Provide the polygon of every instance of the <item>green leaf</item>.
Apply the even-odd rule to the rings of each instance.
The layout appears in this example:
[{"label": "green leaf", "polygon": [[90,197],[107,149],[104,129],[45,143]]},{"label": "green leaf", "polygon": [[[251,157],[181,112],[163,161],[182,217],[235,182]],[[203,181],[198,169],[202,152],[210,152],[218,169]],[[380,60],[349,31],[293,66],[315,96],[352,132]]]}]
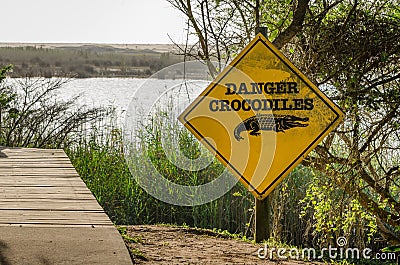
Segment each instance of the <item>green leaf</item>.
[{"label": "green leaf", "polygon": [[397,246],[392,246],[386,247],[381,250],[383,252],[393,252],[391,253],[396,252],[400,252],[400,245],[395,245]]}]

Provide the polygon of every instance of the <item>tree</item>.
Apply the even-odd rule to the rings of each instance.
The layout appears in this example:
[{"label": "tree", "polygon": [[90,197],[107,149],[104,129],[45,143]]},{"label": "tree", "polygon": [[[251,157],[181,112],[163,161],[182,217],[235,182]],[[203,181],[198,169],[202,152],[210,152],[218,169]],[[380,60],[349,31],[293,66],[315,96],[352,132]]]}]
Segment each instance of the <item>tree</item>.
[{"label": "tree", "polygon": [[[255,28],[263,24],[268,24],[271,32],[279,32],[273,42],[274,45],[279,48],[283,47],[302,27],[309,0],[299,0],[297,4],[293,6],[292,10],[280,21],[276,23],[271,22],[269,18],[263,18],[263,11],[270,5],[276,6],[275,1],[264,1],[260,0],[250,1],[245,1],[235,0],[231,1],[221,0],[168,0],[172,6],[181,11],[188,18],[188,35],[195,35],[197,40],[196,45],[182,47],[178,46],[184,55],[195,59],[204,61],[207,65],[212,75],[216,74],[217,70],[210,61],[214,60],[220,63],[219,70],[224,63],[229,61],[251,40],[254,35]],[[281,27],[285,24],[290,13],[292,13],[293,21],[285,28]],[[282,1],[287,7],[289,1]]]},{"label": "tree", "polygon": [[185,14],[188,20],[188,35],[194,35],[198,41],[195,45],[180,48],[185,55],[206,61],[212,73],[217,71],[210,66],[211,59],[223,63],[230,60],[254,35],[255,26],[264,26],[268,28],[270,40],[290,58],[316,84],[340,105],[346,114],[345,122],[332,133],[304,160],[303,165],[316,169],[338,187],[345,191],[347,200],[356,200],[370,215],[375,217],[381,234],[391,243],[400,243],[400,238],[396,230],[400,230],[400,118],[400,11],[396,0],[376,1],[338,0],[293,1],[251,0],[240,1],[210,0],[168,0],[171,4]]},{"label": "tree", "polygon": [[336,132],[328,137],[304,163],[324,173],[350,196],[357,199],[363,208],[375,216],[381,233],[391,244],[400,244],[400,238],[393,228],[400,229],[400,181],[399,160],[400,148],[399,142],[400,124],[399,116],[400,112],[400,31],[399,8],[391,1],[378,1],[362,3],[356,1],[349,5],[341,4],[334,14],[325,13],[323,18],[310,14],[309,26],[298,36],[296,43],[299,51],[298,60],[302,56],[303,67],[319,86],[335,88],[332,95],[346,112],[346,120]]}]

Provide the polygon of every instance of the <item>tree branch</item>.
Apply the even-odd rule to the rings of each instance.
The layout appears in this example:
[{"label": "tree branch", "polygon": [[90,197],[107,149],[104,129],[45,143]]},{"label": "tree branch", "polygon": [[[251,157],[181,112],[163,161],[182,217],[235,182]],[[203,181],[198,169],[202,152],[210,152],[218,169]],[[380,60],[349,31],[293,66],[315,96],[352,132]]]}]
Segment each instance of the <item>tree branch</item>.
[{"label": "tree branch", "polygon": [[299,0],[296,8],[294,12],[293,17],[292,23],[288,26],[288,28],[278,35],[276,39],[272,42],[275,47],[279,49],[280,49],[287,43],[302,29],[304,20],[305,19],[305,15],[308,8],[308,4],[310,0]]}]

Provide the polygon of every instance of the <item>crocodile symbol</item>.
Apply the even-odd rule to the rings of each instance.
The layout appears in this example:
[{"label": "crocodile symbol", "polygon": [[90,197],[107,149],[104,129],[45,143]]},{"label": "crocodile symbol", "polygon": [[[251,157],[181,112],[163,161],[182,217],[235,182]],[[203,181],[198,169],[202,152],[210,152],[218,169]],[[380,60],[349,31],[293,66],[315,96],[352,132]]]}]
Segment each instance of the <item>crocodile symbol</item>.
[{"label": "crocodile symbol", "polygon": [[237,125],[234,131],[234,135],[237,141],[244,139],[244,138],[240,136],[240,133],[244,131],[251,131],[249,135],[256,136],[260,135],[260,130],[268,131],[283,132],[286,130],[296,127],[306,127],[309,125],[301,122],[305,122],[310,121],[308,117],[303,118],[290,115],[284,115],[262,114],[258,114],[247,119],[243,121]]}]

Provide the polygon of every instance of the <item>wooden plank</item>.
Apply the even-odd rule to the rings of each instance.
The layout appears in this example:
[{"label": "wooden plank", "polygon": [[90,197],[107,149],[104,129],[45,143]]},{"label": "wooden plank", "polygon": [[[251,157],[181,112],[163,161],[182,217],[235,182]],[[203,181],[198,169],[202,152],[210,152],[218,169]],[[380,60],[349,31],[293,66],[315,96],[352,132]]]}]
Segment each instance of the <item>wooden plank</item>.
[{"label": "wooden plank", "polygon": [[54,175],[65,174],[76,174],[76,170],[72,167],[68,168],[11,168],[13,169],[5,168],[0,168],[0,175],[5,174],[13,175],[17,174],[40,173],[50,174],[50,173]]},{"label": "wooden plank", "polygon": [[23,158],[32,159],[48,158],[50,157],[58,159],[62,159],[69,158],[65,155],[47,155],[37,156],[29,154],[15,154],[17,155],[12,154],[8,156],[6,155],[5,157],[1,155],[4,153],[0,153],[0,160],[4,160],[11,156],[12,157],[16,159],[25,159]]},{"label": "wooden plank", "polygon": [[49,170],[56,169],[75,169],[72,165],[68,164],[59,164],[61,163],[55,164],[43,164],[35,163],[29,164],[25,163],[15,164],[6,164],[2,165],[0,162],[0,169],[2,169],[2,172],[8,172],[6,171],[12,172],[16,170],[23,170],[27,169],[31,170],[42,169],[51,169]]},{"label": "wooden plank", "polygon": [[72,172],[65,173],[61,175],[53,172],[29,172],[5,173],[0,173],[0,178],[9,177],[18,177],[22,176],[27,177],[45,177],[64,178],[74,178],[79,177],[79,176],[76,171],[74,172],[70,171]]},{"label": "wooden plank", "polygon": [[0,210],[21,210],[25,209],[32,210],[54,210],[52,211],[61,210],[75,210],[102,211],[103,209],[98,205],[97,201],[93,199],[87,200],[80,200],[74,199],[76,200],[56,199],[5,199],[0,201]]},{"label": "wooden plank", "polygon": [[2,154],[5,154],[2,156],[11,157],[16,157],[14,158],[23,157],[38,157],[36,158],[43,157],[57,157],[64,158],[68,156],[61,150],[57,151],[46,151],[48,150],[42,151],[33,152],[29,151],[15,151],[12,149],[2,149],[4,150],[0,150]]},{"label": "wooden plank", "polygon": [[17,155],[11,154],[8,155],[10,156],[0,156],[0,162],[4,162],[8,161],[9,162],[21,162],[25,161],[30,162],[28,161],[37,162],[55,162],[60,161],[67,162],[69,161],[65,161],[69,159],[66,155],[56,155],[58,156],[51,155],[43,156],[29,155],[15,154]]},{"label": "wooden plank", "polygon": [[16,158],[18,157],[12,157],[12,159],[10,159],[4,158],[0,159],[0,164],[5,163],[3,164],[10,163],[14,164],[29,163],[54,164],[65,163],[70,164],[70,160],[66,157],[22,157]]},{"label": "wooden plank", "polygon": [[87,203],[87,204],[91,203],[97,207],[100,204],[98,204],[96,199],[92,196],[85,198],[39,198],[34,199],[30,198],[21,199],[7,198],[2,198],[0,202],[0,205],[5,205],[8,203],[16,203],[21,202],[21,204],[25,202],[30,202],[34,204],[39,204],[48,205],[52,203],[63,204],[68,204],[83,203],[83,204]]},{"label": "wooden plank", "polygon": [[46,174],[48,175],[42,174],[33,174],[13,175],[17,177],[13,178],[11,177],[7,177],[4,175],[0,175],[0,182],[4,181],[5,182],[13,182],[36,181],[40,182],[41,181],[49,181],[49,182],[53,181],[58,183],[59,182],[74,182],[79,181],[77,182],[82,182],[82,180],[76,172],[75,175],[56,175]]},{"label": "wooden plank", "polygon": [[23,193],[59,193],[65,192],[65,193],[69,192],[86,193],[91,194],[91,193],[85,185],[81,185],[76,187],[74,186],[50,186],[38,185],[36,186],[24,186],[4,187],[0,187],[0,191],[4,192]]},{"label": "wooden plank", "polygon": [[0,200],[5,199],[68,199],[91,200],[94,198],[91,194],[73,194],[75,193],[61,194],[57,193],[51,194],[18,194],[15,193],[11,194],[0,194]]},{"label": "wooden plank", "polygon": [[4,153],[36,153],[41,154],[56,153],[65,154],[65,152],[61,149],[50,149],[34,148],[30,148],[12,147],[8,147],[0,146],[0,151]]},{"label": "wooden plank", "polygon": [[58,163],[70,163],[70,162],[69,158],[65,157],[57,157],[59,158],[53,157],[22,157],[16,158],[18,157],[12,157],[12,159],[0,158],[0,164],[5,163],[3,164],[10,163],[16,164],[21,163],[47,163],[51,164]]},{"label": "wooden plank", "polygon": [[112,223],[107,216],[103,211],[59,211],[37,210],[0,210],[0,223],[7,224],[67,224],[71,225],[75,224],[80,225],[86,224],[93,225],[112,225]]},{"label": "wooden plank", "polygon": [[76,183],[74,182],[79,182],[83,183],[83,181],[76,174],[75,176],[71,176],[49,175],[30,175],[18,176],[15,178],[8,178],[4,176],[0,175],[0,182],[8,182],[6,183],[13,182],[19,182],[32,181],[39,182],[46,181],[58,183],[67,182],[71,182]]},{"label": "wooden plank", "polygon": [[77,179],[73,179],[69,181],[68,180],[70,179],[54,179],[48,180],[50,179],[36,178],[31,178],[23,180],[18,179],[12,180],[14,179],[0,179],[0,187],[25,187],[34,186],[63,187],[79,187],[86,188],[86,185]]},{"label": "wooden plank", "polygon": [[34,166],[38,165],[43,166],[52,166],[56,165],[63,166],[72,166],[70,161],[67,160],[69,159],[63,158],[60,160],[52,159],[48,159],[48,161],[42,160],[35,161],[35,159],[19,159],[17,160],[12,158],[12,162],[11,159],[1,159],[0,161],[0,165],[1,167],[20,166]]}]

